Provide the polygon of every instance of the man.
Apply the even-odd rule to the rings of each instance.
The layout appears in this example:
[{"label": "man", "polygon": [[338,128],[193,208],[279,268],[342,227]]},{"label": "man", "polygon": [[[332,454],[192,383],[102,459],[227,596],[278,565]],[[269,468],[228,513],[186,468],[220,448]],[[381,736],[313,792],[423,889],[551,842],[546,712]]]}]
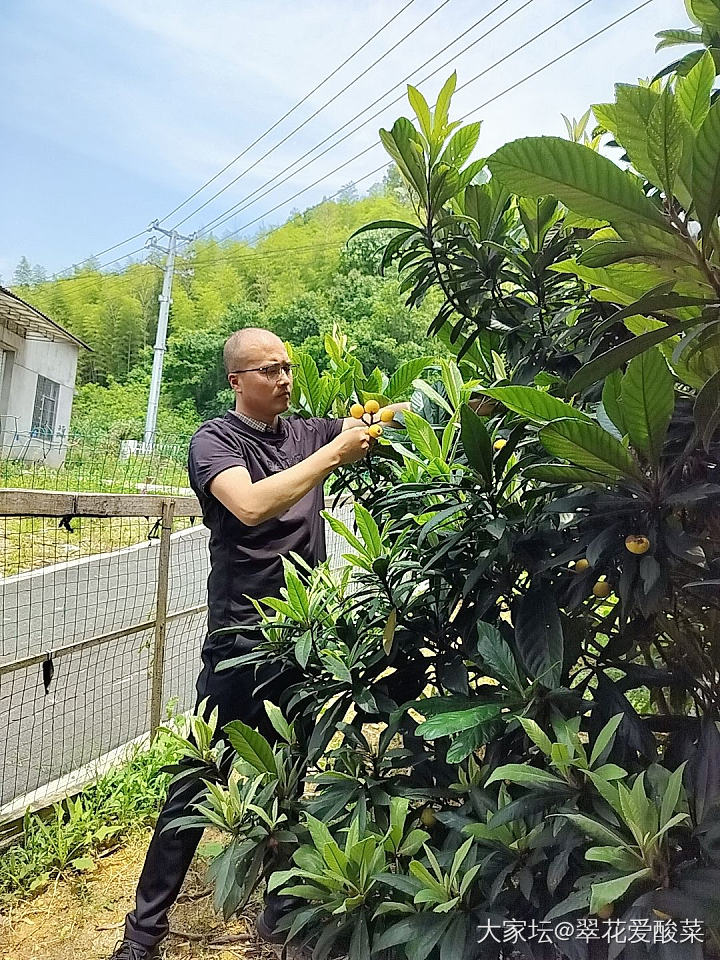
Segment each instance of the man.
[{"label": "man", "polygon": [[[280,416],[289,406],[292,378],[291,364],[283,342],[270,331],[250,327],[233,334],[224,346],[224,365],[235,396],[235,409],[202,425],[191,439],[189,458],[189,480],[200,502],[205,525],[210,529],[210,574],[208,580],[208,634],[202,650],[203,669],[196,684],[198,703],[208,697],[209,709],[218,706],[218,736],[226,724],[238,718],[274,741],[275,735],[265,713],[262,699],[278,700],[283,690],[295,679],[241,666],[215,673],[219,661],[248,652],[260,639],[257,629],[243,636],[243,626],[258,623],[258,613],[244,594],[254,597],[279,596],[284,579],[281,557],[295,551],[313,567],[326,558],[324,527],[319,511],[324,508],[323,481],[339,466],[362,460],[372,443],[361,420]],[[177,897],[203,831],[162,831],[169,822],[186,813],[197,792],[196,784],[172,787],[160,814],[138,884],[135,909],[126,917],[125,938],[116,948],[110,960],[150,960],[158,955],[157,946],[169,931],[167,913]],[[282,897],[269,901],[258,920],[258,929],[271,939],[282,910]],[[237,624],[239,633],[212,638],[212,631]],[[269,681],[259,698],[252,695],[255,687]],[[408,409],[410,404],[394,404],[392,410]]]}]

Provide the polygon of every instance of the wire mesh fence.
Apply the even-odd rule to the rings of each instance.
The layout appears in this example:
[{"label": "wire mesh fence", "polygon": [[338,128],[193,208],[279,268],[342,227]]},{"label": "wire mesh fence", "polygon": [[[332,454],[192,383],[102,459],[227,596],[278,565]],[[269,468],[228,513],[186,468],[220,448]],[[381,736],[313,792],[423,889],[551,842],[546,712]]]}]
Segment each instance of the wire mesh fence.
[{"label": "wire mesh fence", "polygon": [[[123,441],[105,438],[98,444],[66,442],[68,454],[63,461],[23,463],[0,457],[0,475],[7,489],[0,491],[0,626],[0,721],[6,734],[0,741],[0,823],[19,817],[27,807],[38,808],[78,790],[156,728],[169,702],[177,713],[192,709],[201,646],[206,627],[206,582],[209,569],[208,532],[199,521],[199,505],[186,484],[187,440],[164,441],[150,454],[122,448]],[[340,566],[344,544],[328,529],[328,555],[333,566]],[[332,511],[347,521],[349,506]]]}]

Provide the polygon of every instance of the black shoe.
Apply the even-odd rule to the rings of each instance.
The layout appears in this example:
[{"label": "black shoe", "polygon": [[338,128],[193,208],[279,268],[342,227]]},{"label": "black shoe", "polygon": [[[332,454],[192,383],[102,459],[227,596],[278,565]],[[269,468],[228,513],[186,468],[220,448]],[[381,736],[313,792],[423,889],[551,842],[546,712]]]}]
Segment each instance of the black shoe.
[{"label": "black shoe", "polygon": [[158,960],[159,956],[158,948],[154,947],[152,948],[146,947],[134,941],[124,939],[117,943],[109,960]]},{"label": "black shoe", "polygon": [[263,911],[259,914],[256,920],[256,928],[261,938],[272,943],[284,943],[287,936],[287,931],[277,929],[280,920],[288,914],[302,905],[305,901],[298,897],[283,895],[270,894],[266,897]]}]

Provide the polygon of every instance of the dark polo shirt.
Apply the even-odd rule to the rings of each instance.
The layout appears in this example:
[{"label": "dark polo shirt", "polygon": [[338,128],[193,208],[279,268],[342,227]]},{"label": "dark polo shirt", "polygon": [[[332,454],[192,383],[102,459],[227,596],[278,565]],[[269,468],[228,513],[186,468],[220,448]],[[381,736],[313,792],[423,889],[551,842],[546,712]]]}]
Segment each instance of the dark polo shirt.
[{"label": "dark polo shirt", "polygon": [[326,559],[324,522],[319,513],[324,507],[323,484],[319,484],[287,511],[256,526],[246,526],[209,493],[210,482],[225,469],[238,466],[246,467],[253,483],[290,467],[306,458],[336,437],[342,430],[342,419],[304,418],[296,414],[278,418],[278,432],[260,432],[230,411],[201,425],[191,440],[189,454],[189,481],[201,504],[204,524],[209,528],[211,569],[208,581],[208,631],[238,624],[257,622],[258,614],[244,593],[257,599],[267,596],[279,597],[284,578],[281,557],[296,552],[312,567]]}]

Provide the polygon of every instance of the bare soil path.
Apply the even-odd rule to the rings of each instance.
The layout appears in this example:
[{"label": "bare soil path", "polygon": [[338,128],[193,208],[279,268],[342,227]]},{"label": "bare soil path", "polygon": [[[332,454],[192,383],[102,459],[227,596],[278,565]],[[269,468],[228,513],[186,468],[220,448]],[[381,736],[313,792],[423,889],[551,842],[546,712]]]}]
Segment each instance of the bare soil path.
[{"label": "bare soil path", "polygon": [[[122,920],[133,903],[135,888],[150,837],[149,833],[131,839],[121,848],[100,860],[95,871],[73,881],[59,880],[31,901],[17,906],[0,916],[0,957],[5,960],[107,960],[122,934]],[[170,918],[172,934],[164,944],[163,960],[278,960],[280,950],[259,940],[254,929],[254,918],[259,906],[251,903],[244,915],[233,917],[227,924],[213,912],[211,898],[205,882],[203,860],[196,859]]]}]

